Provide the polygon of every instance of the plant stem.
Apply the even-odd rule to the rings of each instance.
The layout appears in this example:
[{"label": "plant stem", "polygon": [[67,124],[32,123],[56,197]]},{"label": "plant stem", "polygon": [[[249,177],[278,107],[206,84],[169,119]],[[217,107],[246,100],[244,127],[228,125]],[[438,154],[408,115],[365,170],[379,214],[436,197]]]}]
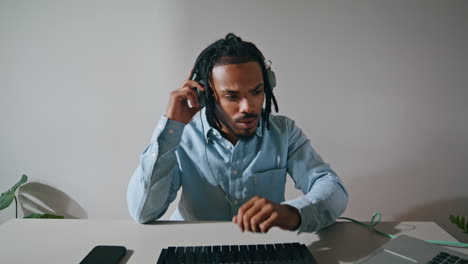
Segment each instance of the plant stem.
[{"label": "plant stem", "polygon": [[15,211],[16,209],[15,213],[16,211],[15,217],[18,218],[18,211],[17,200],[16,196],[14,196],[15,204]]}]

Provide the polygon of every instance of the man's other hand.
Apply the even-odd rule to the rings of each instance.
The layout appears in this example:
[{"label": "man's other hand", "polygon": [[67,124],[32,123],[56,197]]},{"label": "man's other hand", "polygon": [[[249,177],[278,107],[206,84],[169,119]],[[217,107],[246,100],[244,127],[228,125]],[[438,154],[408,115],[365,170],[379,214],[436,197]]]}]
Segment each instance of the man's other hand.
[{"label": "man's other hand", "polygon": [[282,205],[261,197],[255,196],[239,208],[237,215],[233,217],[232,221],[239,226],[241,231],[261,232],[264,233],[268,232],[271,227],[277,226],[282,229],[287,230],[295,230],[301,223],[301,216],[297,208],[287,205]]}]

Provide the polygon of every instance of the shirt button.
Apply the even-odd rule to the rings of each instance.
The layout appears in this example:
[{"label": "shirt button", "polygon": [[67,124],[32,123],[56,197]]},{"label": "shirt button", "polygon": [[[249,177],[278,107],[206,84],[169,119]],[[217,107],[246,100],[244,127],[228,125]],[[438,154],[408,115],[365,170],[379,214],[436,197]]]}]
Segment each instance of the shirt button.
[{"label": "shirt button", "polygon": [[215,131],[212,133],[216,136],[219,134],[217,133],[219,132]]},{"label": "shirt button", "polygon": [[238,200],[234,200],[233,202],[236,206],[238,204]]},{"label": "shirt button", "polygon": [[174,131],[172,128],[168,130],[168,131],[171,135]]},{"label": "shirt button", "polygon": [[232,148],[231,145],[227,145],[227,148],[230,149]]},{"label": "shirt button", "polygon": [[233,174],[236,175],[237,174],[237,170],[232,171]]}]

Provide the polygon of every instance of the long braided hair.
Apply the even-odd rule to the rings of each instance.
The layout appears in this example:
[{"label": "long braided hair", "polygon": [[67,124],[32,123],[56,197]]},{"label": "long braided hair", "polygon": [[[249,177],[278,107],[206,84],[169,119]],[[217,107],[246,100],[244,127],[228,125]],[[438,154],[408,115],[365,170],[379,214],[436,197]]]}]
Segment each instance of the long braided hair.
[{"label": "long braided hair", "polygon": [[215,99],[213,89],[210,85],[210,81],[212,70],[215,66],[233,64],[237,64],[255,61],[260,65],[262,72],[264,83],[264,88],[266,100],[265,107],[262,112],[262,116],[266,124],[268,130],[269,128],[269,116],[271,112],[271,105],[273,101],[276,113],[278,110],[278,105],[271,86],[265,63],[265,59],[262,53],[253,43],[244,41],[239,37],[232,33],[228,33],[225,38],[217,41],[205,48],[196,59],[190,79],[194,78],[206,88],[204,95],[205,99],[207,119],[211,127],[221,131],[221,123],[215,113]]}]

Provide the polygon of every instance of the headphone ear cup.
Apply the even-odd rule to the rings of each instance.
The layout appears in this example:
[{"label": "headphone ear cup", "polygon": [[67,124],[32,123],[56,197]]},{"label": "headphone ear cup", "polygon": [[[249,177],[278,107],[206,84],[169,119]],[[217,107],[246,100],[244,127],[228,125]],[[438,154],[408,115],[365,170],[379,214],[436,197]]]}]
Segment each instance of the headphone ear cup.
[{"label": "headphone ear cup", "polygon": [[205,99],[205,92],[203,91],[201,91],[197,89],[198,96],[198,100],[200,107],[201,108],[206,106]]},{"label": "headphone ear cup", "polygon": [[[194,87],[195,88],[191,88],[197,93],[197,96],[198,102],[201,108],[206,106],[205,101],[205,92],[200,90],[199,89]],[[206,88],[207,87],[206,84],[203,80],[198,80],[198,76],[196,72],[194,72],[191,79],[198,82],[199,83],[204,87]]]},{"label": "headphone ear cup", "polygon": [[[196,89],[196,90],[198,97],[198,101],[201,108],[206,106],[205,99],[205,92],[198,89]],[[204,87],[205,87],[206,90],[207,88],[207,86],[205,82],[201,80],[198,82]]]},{"label": "headphone ear cup", "polygon": [[272,71],[270,66],[267,66],[266,69],[267,70],[267,74],[270,86],[272,90],[276,87],[276,77],[274,72]]}]

